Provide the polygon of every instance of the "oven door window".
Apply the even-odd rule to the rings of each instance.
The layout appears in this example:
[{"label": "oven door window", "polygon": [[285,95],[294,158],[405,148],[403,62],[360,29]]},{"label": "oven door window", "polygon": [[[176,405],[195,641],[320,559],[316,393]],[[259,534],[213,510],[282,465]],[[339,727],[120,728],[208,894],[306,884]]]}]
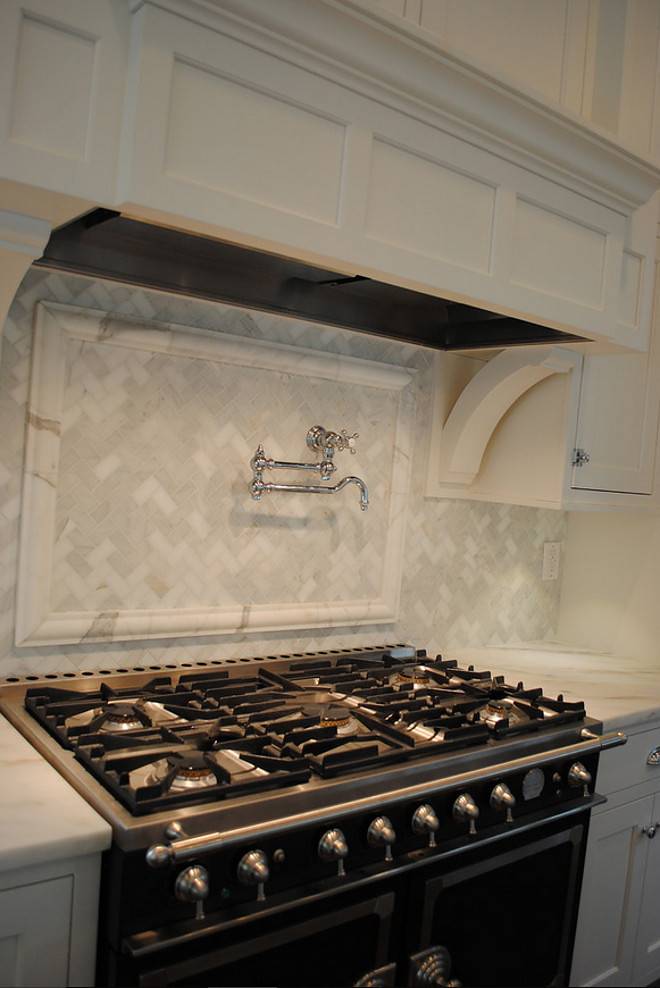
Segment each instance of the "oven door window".
[{"label": "oven door window", "polygon": [[195,986],[223,985],[240,986],[323,986],[352,985],[374,969],[384,969],[384,976],[394,985],[394,965],[388,962],[395,894],[387,893],[356,902],[354,897],[335,897],[334,908],[325,907],[307,910],[303,921],[298,910],[293,916],[290,911],[249,923],[247,930],[221,929],[205,938],[192,951],[189,946],[165,947],[156,957],[135,958],[138,969],[129,974],[126,970],[120,984],[136,984],[142,988],[158,985]]},{"label": "oven door window", "polygon": [[451,976],[466,986],[487,986],[507,988],[518,986],[550,986],[566,983],[575,920],[577,883],[581,869],[583,826],[576,826],[566,830],[446,872],[422,879],[417,897],[414,893],[411,901],[421,903],[418,929],[410,936],[411,956],[415,954],[414,937],[420,952],[437,944],[447,949],[451,959]]}]

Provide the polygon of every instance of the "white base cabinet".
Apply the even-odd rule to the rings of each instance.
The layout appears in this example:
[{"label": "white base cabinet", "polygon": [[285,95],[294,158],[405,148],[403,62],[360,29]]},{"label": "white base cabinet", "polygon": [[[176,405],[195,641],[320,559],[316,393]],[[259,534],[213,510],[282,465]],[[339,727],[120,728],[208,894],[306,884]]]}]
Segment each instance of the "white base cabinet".
[{"label": "white base cabinet", "polygon": [[660,911],[657,907],[660,884],[660,768],[646,765],[646,755],[660,743],[660,728],[633,735],[626,746],[603,755],[602,771],[596,789],[608,797],[608,803],[594,812],[590,828],[571,977],[571,986],[601,986],[605,988],[622,988],[647,985],[660,977]]},{"label": "white base cabinet", "polygon": [[100,853],[0,873],[0,988],[58,988],[93,985],[95,981],[95,968],[100,870]]},{"label": "white base cabinet", "polygon": [[0,873],[0,988],[63,988],[67,986],[87,986],[95,984],[95,967],[101,854],[94,853],[75,858]]}]

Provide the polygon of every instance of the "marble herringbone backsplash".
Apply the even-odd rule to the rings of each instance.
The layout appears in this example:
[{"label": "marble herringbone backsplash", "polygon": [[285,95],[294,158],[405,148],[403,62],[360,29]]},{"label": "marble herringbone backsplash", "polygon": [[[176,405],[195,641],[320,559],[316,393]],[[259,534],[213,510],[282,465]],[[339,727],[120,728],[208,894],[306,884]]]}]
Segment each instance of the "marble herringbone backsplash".
[{"label": "marble herringbone backsplash", "polygon": [[[561,512],[496,504],[430,499],[423,494],[430,413],[432,353],[421,348],[256,312],[34,269],[28,274],[14,302],[4,330],[0,385],[0,554],[0,675],[192,661],[404,640],[448,655],[454,647],[539,639],[554,634],[560,583],[541,581],[542,543],[565,539],[566,516]],[[26,412],[34,306],[42,299],[119,314],[399,365],[415,371],[413,386],[417,415],[412,462],[412,486],[407,509],[400,608],[397,624],[125,642],[15,647],[14,642],[15,595]],[[325,499],[291,499],[286,506],[288,527],[274,526],[256,560],[250,557],[249,537],[233,544],[225,520],[241,511],[238,493],[218,482],[216,450],[208,446],[209,429],[200,430],[200,417],[213,421],[216,449],[231,447],[242,460],[256,424],[245,422],[246,400],[260,389],[259,371],[240,368],[220,381],[217,368],[200,360],[178,361],[175,368],[167,356],[85,344],[84,360],[72,360],[67,383],[56,510],[57,550],[53,562],[51,600],[56,610],[73,611],[89,608],[212,605],[219,590],[243,605],[373,596],[384,544],[373,514],[352,513],[332,531],[333,547],[318,544],[305,528],[309,512],[323,512]],[[319,387],[313,403],[292,382],[269,413],[280,425],[284,443],[267,454],[292,460],[309,426],[322,420],[330,429],[384,423],[383,436],[391,442],[391,411],[381,394],[342,383],[342,406],[355,421],[332,422],[333,389]],[[382,500],[388,496],[381,464],[387,451],[372,443],[339,469],[370,475]],[[124,522],[123,499],[131,500],[131,526]],[[332,565],[319,568],[318,561],[330,547]],[[355,487],[339,496],[358,500]]]}]

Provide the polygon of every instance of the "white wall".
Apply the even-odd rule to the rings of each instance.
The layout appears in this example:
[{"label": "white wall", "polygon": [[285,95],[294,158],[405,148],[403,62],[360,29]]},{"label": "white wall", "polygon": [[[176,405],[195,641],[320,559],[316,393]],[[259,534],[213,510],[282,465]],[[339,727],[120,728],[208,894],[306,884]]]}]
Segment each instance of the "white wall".
[{"label": "white wall", "polygon": [[660,664],[660,518],[629,516],[619,514],[574,512],[568,514],[568,529],[557,636],[573,643],[655,665]]}]

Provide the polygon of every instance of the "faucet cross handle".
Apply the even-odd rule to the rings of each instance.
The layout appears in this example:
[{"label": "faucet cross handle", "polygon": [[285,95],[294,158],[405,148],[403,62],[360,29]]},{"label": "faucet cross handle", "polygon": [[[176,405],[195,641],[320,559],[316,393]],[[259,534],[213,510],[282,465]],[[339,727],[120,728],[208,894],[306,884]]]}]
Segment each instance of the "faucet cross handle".
[{"label": "faucet cross handle", "polygon": [[346,430],[342,430],[340,438],[340,443],[336,444],[338,449],[348,449],[350,453],[354,455],[356,453],[355,442],[359,437],[359,433],[354,433],[349,436]]},{"label": "faucet cross handle", "polygon": [[326,458],[331,460],[335,450],[349,449],[351,453],[356,453],[355,440],[360,437],[358,433],[349,435],[345,429],[340,433],[332,431],[327,431],[321,426],[312,426],[308,432],[307,437],[307,444],[309,448],[317,450],[322,450],[326,453]]}]

